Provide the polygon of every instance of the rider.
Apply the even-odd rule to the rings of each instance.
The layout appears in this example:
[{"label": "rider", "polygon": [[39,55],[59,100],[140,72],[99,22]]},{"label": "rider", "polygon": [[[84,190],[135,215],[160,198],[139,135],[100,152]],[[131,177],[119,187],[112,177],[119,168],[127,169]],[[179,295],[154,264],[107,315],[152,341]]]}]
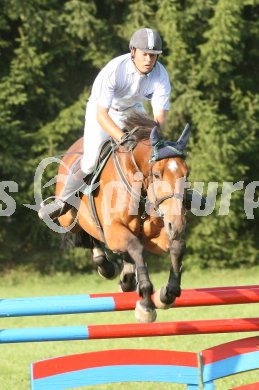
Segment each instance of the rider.
[{"label": "rider", "polygon": [[84,135],[84,154],[81,161],[81,167],[69,176],[62,195],[53,202],[42,207],[38,213],[40,218],[44,219],[48,216],[53,219],[65,214],[71,207],[71,198],[84,184],[84,178],[93,172],[99,148],[105,139],[112,137],[116,143],[127,143],[123,129],[123,121],[134,109],[144,113],[143,101],[151,101],[154,119],[162,130],[165,124],[167,111],[169,110],[169,103],[171,87],[168,74],[163,65],[157,60],[162,51],[162,41],[158,32],[150,28],[141,28],[132,35],[129,45],[130,52],[113,59],[102,69],[95,79],[86,109]]}]

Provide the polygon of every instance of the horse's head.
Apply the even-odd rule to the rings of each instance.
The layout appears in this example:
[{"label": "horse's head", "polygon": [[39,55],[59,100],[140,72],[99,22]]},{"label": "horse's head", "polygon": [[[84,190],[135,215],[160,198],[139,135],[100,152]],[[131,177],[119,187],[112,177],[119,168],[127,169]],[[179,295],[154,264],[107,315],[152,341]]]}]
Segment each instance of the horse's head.
[{"label": "horse's head", "polygon": [[[155,121],[142,113],[135,112],[125,120],[125,128],[130,132],[133,128],[138,145],[134,151],[134,156],[141,171],[145,178],[145,187],[148,193],[147,196],[146,210],[148,214],[160,216],[164,218],[164,224],[170,240],[179,238],[184,231],[185,227],[185,210],[184,206],[185,194],[185,185],[189,170],[185,162],[185,151],[189,139],[190,131],[189,125],[187,124],[179,139],[175,142],[165,140],[161,138],[157,124]],[[136,166],[133,164],[134,171]]]},{"label": "horse's head", "polygon": [[166,231],[170,239],[176,239],[180,238],[185,229],[185,209],[183,205],[186,191],[186,179],[188,175],[188,168],[185,162],[185,150],[188,142],[190,131],[189,125],[187,124],[182,134],[176,142],[166,141],[160,138],[158,128],[154,127],[150,134],[151,156],[149,163],[149,182],[148,199],[150,203],[159,216],[163,217]]}]

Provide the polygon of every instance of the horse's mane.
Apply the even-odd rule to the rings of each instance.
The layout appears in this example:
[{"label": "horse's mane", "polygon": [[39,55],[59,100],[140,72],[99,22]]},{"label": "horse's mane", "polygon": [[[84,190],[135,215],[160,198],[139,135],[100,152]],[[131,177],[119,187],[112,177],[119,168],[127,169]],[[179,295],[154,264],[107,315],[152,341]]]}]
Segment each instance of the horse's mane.
[{"label": "horse's mane", "polygon": [[158,126],[157,122],[156,122],[145,114],[135,110],[124,120],[124,125],[126,130],[129,131],[133,130],[136,126],[139,129],[134,133],[138,141],[142,140],[149,139],[151,130],[156,126]]}]

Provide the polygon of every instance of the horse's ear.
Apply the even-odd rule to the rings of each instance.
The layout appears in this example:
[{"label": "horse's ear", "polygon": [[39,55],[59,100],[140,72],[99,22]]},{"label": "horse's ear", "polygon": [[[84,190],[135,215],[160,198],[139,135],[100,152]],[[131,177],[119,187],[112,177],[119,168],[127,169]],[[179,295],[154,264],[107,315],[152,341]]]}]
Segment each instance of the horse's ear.
[{"label": "horse's ear", "polygon": [[158,126],[155,126],[152,130],[150,136],[150,142],[152,146],[156,145],[159,142],[160,138]]},{"label": "horse's ear", "polygon": [[186,147],[189,139],[190,133],[190,125],[187,123],[181,135],[177,141],[177,149],[182,150],[184,150]]}]

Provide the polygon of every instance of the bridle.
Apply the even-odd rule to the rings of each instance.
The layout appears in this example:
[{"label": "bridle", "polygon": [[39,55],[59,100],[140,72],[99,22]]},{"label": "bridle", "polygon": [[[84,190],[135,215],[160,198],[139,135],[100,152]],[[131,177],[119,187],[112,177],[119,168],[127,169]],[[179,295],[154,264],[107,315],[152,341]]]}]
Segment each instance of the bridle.
[{"label": "bridle", "polygon": [[159,217],[164,217],[164,213],[159,209],[159,207],[162,203],[168,199],[175,198],[179,200],[183,201],[183,194],[177,192],[173,192],[158,199],[156,195],[156,193],[153,179],[154,175],[152,171],[152,165],[155,163],[150,160],[149,161],[149,171],[148,175],[150,179],[150,184],[153,195],[155,200],[152,203],[147,197],[146,202],[150,208],[151,207],[157,213]]},{"label": "bridle", "polygon": [[[175,198],[179,200],[183,200],[183,194],[177,192],[173,192],[158,199],[156,196],[154,185],[154,175],[152,171],[152,167],[155,161],[154,162],[151,158],[148,162],[149,166],[148,172],[148,176],[149,180],[148,181],[151,186],[151,189],[154,196],[154,201],[150,201],[146,195],[144,196],[134,191],[131,184],[128,181],[121,167],[118,156],[117,152],[118,148],[115,147],[113,150],[113,158],[116,169],[128,193],[130,193],[133,198],[141,203],[145,205],[145,211],[140,218],[144,219],[147,215],[147,211],[151,209],[155,212],[158,217],[164,217],[164,214],[160,208],[159,208],[162,203],[168,199]],[[131,160],[133,164],[136,169],[135,173],[139,173],[143,175],[143,174],[136,162],[134,155],[133,150],[130,150]],[[128,137],[129,137],[140,128],[136,126],[133,130],[128,133]],[[144,191],[147,195],[147,188],[144,188]]]}]

